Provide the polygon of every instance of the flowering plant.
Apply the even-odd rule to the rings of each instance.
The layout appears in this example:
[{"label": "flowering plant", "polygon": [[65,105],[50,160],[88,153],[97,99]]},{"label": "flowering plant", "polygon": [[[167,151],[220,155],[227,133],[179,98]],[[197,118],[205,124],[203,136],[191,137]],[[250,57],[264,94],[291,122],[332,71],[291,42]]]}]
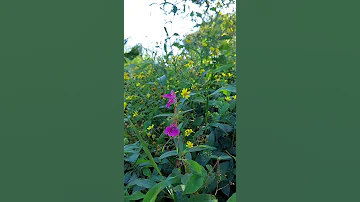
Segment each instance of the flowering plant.
[{"label": "flowering plant", "polygon": [[[124,79],[125,92],[124,99],[125,128],[124,163],[124,185],[125,201],[141,200],[145,202],[178,201],[235,201],[236,165],[236,135],[236,98],[235,81],[236,77],[235,56],[236,49],[235,22],[236,14],[224,14],[218,11],[225,5],[214,5],[215,16],[207,16],[209,20],[201,23],[200,30],[183,38],[174,34],[163,44],[165,55],[157,56],[146,54],[126,60]],[[179,48],[180,54],[175,54],[173,47]],[[177,41],[171,45],[168,41]]]}]

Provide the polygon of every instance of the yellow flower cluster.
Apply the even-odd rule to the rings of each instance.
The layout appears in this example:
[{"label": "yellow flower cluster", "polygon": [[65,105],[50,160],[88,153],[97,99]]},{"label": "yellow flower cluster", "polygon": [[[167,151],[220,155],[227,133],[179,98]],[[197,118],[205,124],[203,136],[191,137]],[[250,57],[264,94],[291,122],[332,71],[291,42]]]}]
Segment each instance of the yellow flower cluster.
[{"label": "yellow flower cluster", "polygon": [[185,136],[189,136],[192,132],[193,134],[193,130],[192,129],[189,129],[185,130]]},{"label": "yellow flower cluster", "polygon": [[124,75],[124,80],[130,80],[130,77],[128,72],[125,72]]},{"label": "yellow flower cluster", "polygon": [[194,63],[191,59],[186,65],[185,63],[185,67],[189,67],[193,66]]},{"label": "yellow flower cluster", "polygon": [[133,117],[139,116],[138,115],[138,111],[136,111],[133,113]]},{"label": "yellow flower cluster", "polygon": [[154,124],[153,124],[146,129],[149,130],[150,130],[154,128]]},{"label": "yellow flower cluster", "polygon": [[131,95],[133,96],[128,96],[124,99],[128,100],[131,100],[137,97],[136,95]]}]

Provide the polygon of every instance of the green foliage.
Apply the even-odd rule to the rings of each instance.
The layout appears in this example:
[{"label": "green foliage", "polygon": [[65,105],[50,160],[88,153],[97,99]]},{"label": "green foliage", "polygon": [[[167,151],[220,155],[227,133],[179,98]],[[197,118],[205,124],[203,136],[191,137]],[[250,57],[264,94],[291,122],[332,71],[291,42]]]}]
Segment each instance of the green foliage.
[{"label": "green foliage", "polygon": [[[124,81],[125,91],[124,114],[124,123],[125,135],[124,139],[125,169],[124,177],[125,193],[125,201],[134,201],[138,200],[159,202],[168,200],[177,201],[236,201],[235,189],[236,177],[236,76],[235,58],[236,46],[235,14],[223,14],[218,11],[221,5],[211,10],[217,11],[212,15],[205,13],[194,13],[193,18],[208,19],[199,24],[199,31],[188,35],[184,38],[169,45],[171,37],[179,37],[178,34],[170,34],[165,26],[164,30],[167,34],[163,49],[165,54],[161,56],[142,55],[138,46],[139,52],[133,51],[133,56],[126,55]],[[180,131],[179,136],[173,137],[167,136],[164,131],[171,123],[175,123]],[[169,109],[165,106],[168,100],[161,96],[165,94],[169,94],[172,89],[176,94],[177,101]],[[172,12],[177,13],[186,11],[172,4]],[[179,49],[181,54],[173,55],[174,48]]]}]

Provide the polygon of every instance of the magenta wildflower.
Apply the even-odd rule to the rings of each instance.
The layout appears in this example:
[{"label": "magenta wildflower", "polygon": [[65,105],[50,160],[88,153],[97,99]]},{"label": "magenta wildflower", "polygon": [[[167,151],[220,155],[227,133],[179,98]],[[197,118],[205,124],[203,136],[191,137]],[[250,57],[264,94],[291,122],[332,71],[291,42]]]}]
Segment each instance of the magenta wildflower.
[{"label": "magenta wildflower", "polygon": [[167,108],[170,108],[170,105],[176,102],[176,95],[174,91],[172,89],[170,94],[165,94],[161,97],[166,98],[168,99],[168,103],[166,105]]},{"label": "magenta wildflower", "polygon": [[165,131],[164,132],[165,134],[169,136],[174,137],[180,134],[180,130],[178,128],[176,124],[172,123],[170,126],[166,127]]}]

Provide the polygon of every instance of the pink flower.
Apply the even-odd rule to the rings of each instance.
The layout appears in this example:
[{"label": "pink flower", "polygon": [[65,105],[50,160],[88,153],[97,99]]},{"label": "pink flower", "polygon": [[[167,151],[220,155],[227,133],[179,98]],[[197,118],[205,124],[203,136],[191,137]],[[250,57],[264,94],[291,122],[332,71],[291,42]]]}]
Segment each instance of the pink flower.
[{"label": "pink flower", "polygon": [[180,134],[180,130],[178,128],[176,124],[172,123],[170,126],[166,127],[165,131],[164,132],[165,134],[169,136],[174,137]]},{"label": "pink flower", "polygon": [[167,104],[166,105],[167,108],[170,108],[170,105],[176,102],[176,95],[174,91],[172,89],[170,94],[165,94],[161,97],[166,98],[169,100]]}]

